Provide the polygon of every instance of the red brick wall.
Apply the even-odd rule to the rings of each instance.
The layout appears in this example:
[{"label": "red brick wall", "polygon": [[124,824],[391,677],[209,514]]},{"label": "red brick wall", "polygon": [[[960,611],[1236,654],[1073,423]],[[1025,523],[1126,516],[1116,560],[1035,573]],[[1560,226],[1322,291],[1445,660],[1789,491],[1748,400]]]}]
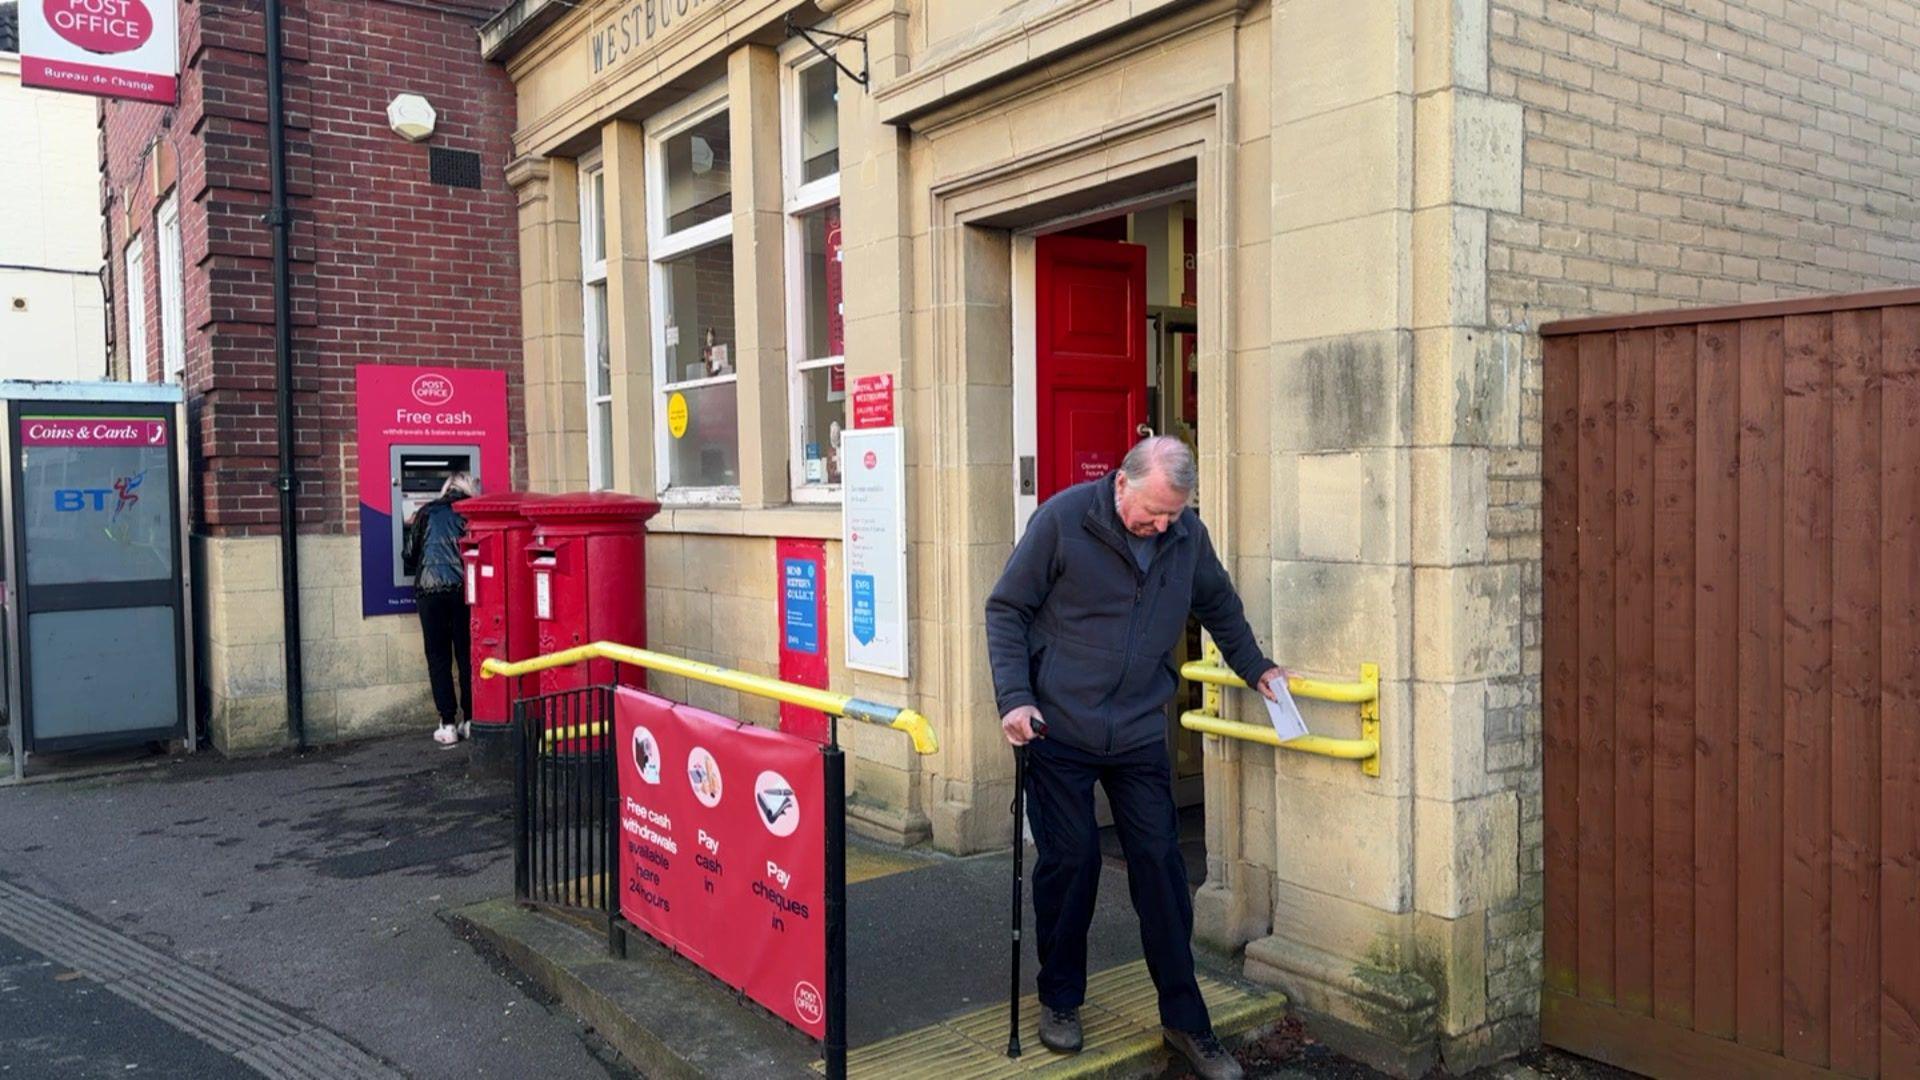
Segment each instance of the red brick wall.
[{"label": "red brick wall", "polygon": [[[109,367],[119,377],[136,376],[150,381],[160,378],[163,331],[161,325],[159,235],[155,225],[156,210],[177,181],[181,160],[190,161],[196,178],[204,174],[198,143],[187,134],[193,125],[183,90],[182,110],[104,101],[101,105],[102,198],[106,224],[105,240],[113,295],[110,326],[113,352]],[[134,235],[142,236],[146,339],[145,356],[128,357],[130,336],[125,257],[127,244]],[[181,225],[187,290],[196,274],[194,250],[204,244],[192,238],[200,219],[192,207],[183,207]],[[180,7],[181,35],[185,41],[197,35],[201,4],[189,0]],[[193,333],[190,323],[187,336],[191,355]]]},{"label": "red brick wall", "polygon": [[[443,364],[507,370],[516,487],[526,483],[516,204],[503,176],[515,119],[514,94],[503,70],[480,59],[474,31],[486,10],[432,0],[285,0],[285,77],[293,238],[295,400],[301,530],[344,534],[355,528],[354,370],[359,363]],[[186,270],[187,384],[197,423],[195,524],[213,535],[269,534],[278,529],[270,234],[263,220],[268,200],[263,26],[258,7],[236,0],[188,0],[182,7],[183,86],[178,109],[112,102],[103,107],[103,184],[109,204],[110,259],[121,266],[130,228],[147,234],[170,179],[153,182],[155,156],[176,158]],[[437,132],[427,144],[410,144],[388,130],[385,107],[402,91],[423,94],[438,110]],[[482,188],[450,188],[429,181],[429,146],[480,154]],[[147,240],[150,353],[156,371],[160,349],[156,241]],[[125,342],[125,288],[116,288],[116,341]]]}]

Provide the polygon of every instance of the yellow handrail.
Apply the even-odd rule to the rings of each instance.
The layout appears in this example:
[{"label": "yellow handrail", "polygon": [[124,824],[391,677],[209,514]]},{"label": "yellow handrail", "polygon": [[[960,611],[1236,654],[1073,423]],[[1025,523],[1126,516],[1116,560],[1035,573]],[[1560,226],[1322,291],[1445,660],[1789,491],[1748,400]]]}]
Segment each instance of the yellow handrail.
[{"label": "yellow handrail", "polygon": [[[1377,681],[1369,682],[1364,680],[1345,682],[1290,675],[1288,685],[1293,696],[1330,702],[1359,704],[1377,699]],[[1223,664],[1210,660],[1188,662],[1180,668],[1182,677],[1189,680],[1213,685],[1247,689],[1247,684]]]},{"label": "yellow handrail", "polygon": [[482,678],[522,676],[596,659],[644,668],[900,731],[910,736],[916,752],[923,755],[936,753],[939,745],[926,718],[914,710],[867,701],[847,695],[656,652],[608,642],[597,642],[522,661],[485,660],[481,668]]},{"label": "yellow handrail", "polygon": [[597,738],[605,734],[607,726],[603,721],[548,729],[544,732],[543,741],[548,745],[576,740]]},{"label": "yellow handrail", "polygon": [[1183,728],[1218,737],[1257,742],[1292,751],[1360,762],[1364,775],[1380,776],[1380,754],[1378,665],[1363,663],[1359,679],[1351,682],[1289,676],[1288,689],[1297,698],[1360,705],[1362,737],[1356,740],[1310,735],[1282,742],[1271,726],[1223,719],[1224,687],[1247,688],[1247,684],[1224,665],[1219,648],[1208,639],[1202,660],[1187,663],[1180,668],[1183,679],[1204,684],[1202,709],[1183,713],[1180,721]]}]

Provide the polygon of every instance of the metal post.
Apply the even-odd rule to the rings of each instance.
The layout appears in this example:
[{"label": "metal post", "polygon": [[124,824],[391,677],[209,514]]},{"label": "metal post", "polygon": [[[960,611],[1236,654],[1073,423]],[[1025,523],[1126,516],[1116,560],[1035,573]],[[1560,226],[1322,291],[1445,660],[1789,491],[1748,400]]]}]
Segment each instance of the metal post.
[{"label": "metal post", "polygon": [[1023,944],[1024,878],[1024,824],[1025,820],[1024,791],[1027,751],[1026,746],[1013,747],[1015,766],[1013,803],[1012,850],[1013,862],[1011,909],[1011,944],[1008,1042],[1005,1056],[1018,1059],[1023,1053],[1020,1037],[1021,967]]},{"label": "metal post", "polygon": [[624,934],[620,927],[618,867],[621,830],[618,753],[623,751],[615,737],[614,721],[620,672],[617,663],[614,669],[614,683],[601,693],[602,759],[601,778],[603,797],[602,905],[606,912],[608,953],[612,956],[624,955]]},{"label": "metal post", "polygon": [[826,916],[825,1073],[827,1080],[845,1080],[847,1065],[846,1002],[846,850],[845,758],[837,739],[837,717],[830,717],[829,739],[822,748],[825,785]]},{"label": "metal post", "polygon": [[515,899],[522,903],[528,902],[530,891],[530,878],[528,832],[530,815],[527,733],[531,727],[526,723],[527,702],[523,699],[513,704],[515,741],[514,748],[515,771],[514,824],[514,867]]},{"label": "metal post", "polygon": [[19,662],[21,631],[19,605],[25,600],[21,579],[25,560],[21,558],[14,502],[18,495],[15,484],[17,447],[12,433],[19,408],[11,402],[0,402],[0,519],[1,553],[8,561],[0,575],[0,612],[4,613],[0,651],[4,660],[5,689],[0,691],[7,705],[7,730],[11,762],[10,779],[17,781],[24,778],[26,759],[24,743],[25,727],[24,690]]},{"label": "metal post", "polygon": [[289,251],[290,216],[287,203],[281,12],[281,0],[265,0],[265,30],[270,206],[267,216],[272,242],[272,286],[275,333],[277,434],[282,598],[287,706],[290,725],[299,748],[306,749],[298,564],[292,394],[292,343]]}]

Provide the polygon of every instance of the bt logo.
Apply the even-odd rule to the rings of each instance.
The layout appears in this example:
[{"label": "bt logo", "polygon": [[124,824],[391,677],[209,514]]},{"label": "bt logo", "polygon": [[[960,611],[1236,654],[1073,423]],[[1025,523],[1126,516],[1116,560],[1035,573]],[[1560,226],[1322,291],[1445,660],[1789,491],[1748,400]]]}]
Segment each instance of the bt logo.
[{"label": "bt logo", "polygon": [[107,498],[117,493],[111,489],[99,489],[59,489],[54,492],[54,510],[61,512],[74,512],[87,510],[90,498],[92,510],[105,511]]},{"label": "bt logo", "polygon": [[53,507],[56,512],[104,511],[109,509],[109,496],[114,500],[111,507],[116,518],[123,512],[139,502],[140,496],[134,492],[144,481],[144,472],[138,474],[116,478],[110,488],[56,489],[53,493]]}]

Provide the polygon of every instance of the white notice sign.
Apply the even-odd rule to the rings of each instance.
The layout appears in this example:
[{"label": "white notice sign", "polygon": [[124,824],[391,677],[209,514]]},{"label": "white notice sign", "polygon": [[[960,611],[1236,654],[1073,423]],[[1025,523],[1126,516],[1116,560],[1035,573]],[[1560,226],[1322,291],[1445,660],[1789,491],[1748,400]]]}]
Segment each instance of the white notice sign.
[{"label": "white notice sign", "polygon": [[847,430],[842,436],[844,515],[844,603],[847,621],[847,667],[906,678],[908,674],[907,612],[905,592],[906,558],[903,437],[899,427]]}]

